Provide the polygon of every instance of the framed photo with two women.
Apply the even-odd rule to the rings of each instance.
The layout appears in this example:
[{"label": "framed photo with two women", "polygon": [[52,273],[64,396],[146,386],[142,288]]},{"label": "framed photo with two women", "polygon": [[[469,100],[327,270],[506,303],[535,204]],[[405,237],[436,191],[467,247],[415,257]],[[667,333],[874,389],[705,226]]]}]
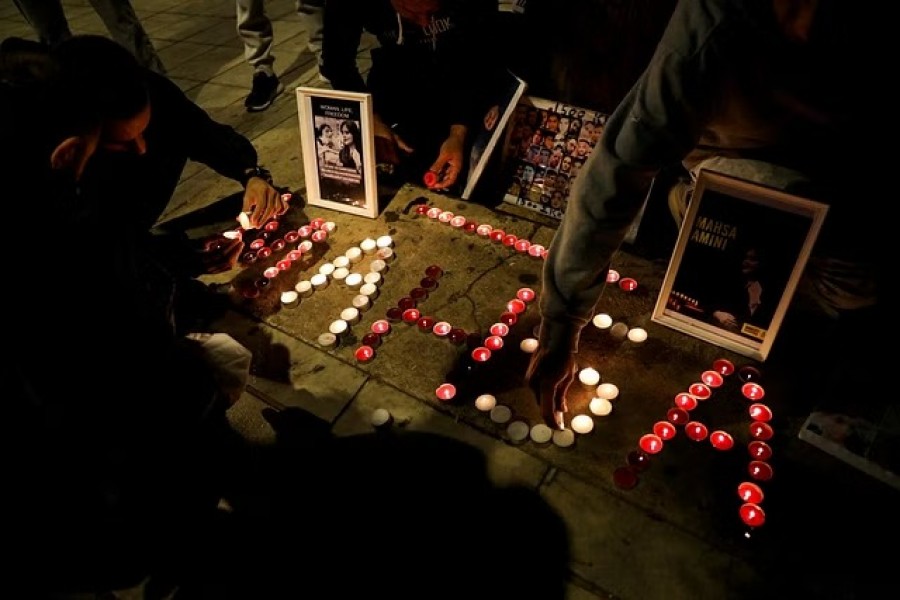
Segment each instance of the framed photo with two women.
[{"label": "framed photo with two women", "polygon": [[301,145],[308,204],[373,218],[379,214],[371,94],[330,90],[317,88],[297,87],[296,92],[298,108]]}]

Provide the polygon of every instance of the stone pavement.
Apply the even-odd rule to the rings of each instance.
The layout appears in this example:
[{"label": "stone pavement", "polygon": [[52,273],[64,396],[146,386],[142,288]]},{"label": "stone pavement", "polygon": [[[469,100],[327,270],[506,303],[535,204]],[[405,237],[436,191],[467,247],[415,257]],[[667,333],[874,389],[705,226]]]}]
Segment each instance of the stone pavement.
[{"label": "stone pavement", "polygon": [[[297,503],[295,518],[315,521],[328,535],[328,556],[369,560],[386,572],[346,561],[347,579],[365,572],[371,589],[403,596],[401,580],[423,586],[420,597],[438,596],[444,582],[419,555],[371,545],[371,535],[412,543],[437,560],[460,559],[444,577],[459,577],[470,556],[486,561],[478,572],[503,582],[491,594],[529,597],[653,599],[660,598],[869,598],[887,591],[890,577],[882,547],[892,548],[897,492],[796,439],[811,402],[817,365],[795,353],[789,335],[764,366],[649,322],[649,317],[666,263],[626,247],[612,266],[640,283],[632,293],[610,285],[600,305],[617,322],[648,330],[647,342],[635,343],[589,325],[579,358],[620,389],[607,416],[591,414],[592,386],[574,385],[569,415],[588,415],[593,431],[575,435],[572,447],[512,439],[509,430],[474,405],[476,395],[490,393],[530,428],[539,423],[538,407],[521,382],[528,356],[518,348],[537,323],[536,307],[530,304],[488,362],[473,366],[466,348],[402,322],[393,323],[372,361],[361,363],[353,355],[364,332],[423,279],[427,266],[440,265],[444,275],[420,307],[425,314],[483,336],[521,287],[540,293],[540,260],[406,209],[418,200],[546,246],[554,234],[554,225],[503,205],[473,204],[408,185],[384,191],[379,218],[368,219],[317,207],[291,209],[284,221],[295,227],[319,217],[337,224],[332,236],[306,260],[279,275],[258,299],[245,299],[238,291],[275,260],[203,280],[229,301],[230,309],[216,317],[215,328],[229,332],[254,352],[251,384],[228,418],[244,440],[256,448],[309,447],[309,453],[281,474],[287,479],[314,463],[317,476],[304,476],[303,494],[311,506]],[[249,114],[243,108],[251,77],[234,30],[234,5],[228,0],[134,0],[135,5],[174,81],[214,117],[250,137],[280,185],[305,192],[294,86],[321,86],[303,28],[289,0],[268,1],[266,7],[275,24],[276,70],[288,89],[266,112]],[[711,427],[733,433],[736,447],[723,453],[679,435],[651,460],[633,490],[617,488],[611,476],[681,393],[719,358],[761,368],[773,419],[774,480],[762,483],[767,523],[750,533],[738,516],[737,484],[747,480],[749,418],[734,375],[695,414]],[[316,342],[354,295],[336,281],[289,309],[280,305],[279,294],[361,240],[390,234],[395,254],[372,306],[332,350]],[[190,164],[163,221],[176,221],[238,191],[234,184],[199,164]],[[294,596],[343,597],[339,583],[327,594],[310,582],[306,569],[327,568],[317,561],[294,563],[295,574],[242,567],[261,587],[247,598],[268,598],[266,579],[281,581]],[[106,33],[87,1],[65,1],[73,32]],[[480,485],[498,491],[523,490],[554,518],[524,502],[488,503]],[[0,36],[32,34],[12,5],[0,7]],[[456,384],[459,395],[448,403],[437,399],[434,389],[449,380]],[[231,219],[214,219],[190,231],[198,235],[233,226]],[[422,460],[391,453],[390,439],[410,439],[416,442],[404,447]],[[376,408],[389,410],[393,422],[377,431],[370,420]],[[471,471],[461,475],[451,467],[470,464],[462,448],[477,450]],[[565,526],[562,542],[548,532],[555,517]],[[321,446],[311,443],[325,429],[338,440]],[[261,543],[253,555],[280,552]],[[472,509],[481,500],[487,513]],[[451,548],[450,539],[468,544]],[[478,550],[496,551],[489,559]]]}]

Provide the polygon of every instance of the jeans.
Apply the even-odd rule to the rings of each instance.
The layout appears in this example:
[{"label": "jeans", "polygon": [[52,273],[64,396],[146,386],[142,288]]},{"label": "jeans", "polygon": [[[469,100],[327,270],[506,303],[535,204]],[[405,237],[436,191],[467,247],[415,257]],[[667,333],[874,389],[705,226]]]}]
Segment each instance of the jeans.
[{"label": "jeans", "polygon": [[[273,65],[275,60],[272,50],[274,39],[272,23],[265,13],[264,0],[236,0],[236,12],[237,32],[244,45],[244,54],[246,62],[257,72],[263,72],[269,75],[274,75]],[[322,19],[324,0],[297,0],[296,7],[309,35],[308,48],[316,56],[317,62],[321,65],[322,34],[323,30]]]}]

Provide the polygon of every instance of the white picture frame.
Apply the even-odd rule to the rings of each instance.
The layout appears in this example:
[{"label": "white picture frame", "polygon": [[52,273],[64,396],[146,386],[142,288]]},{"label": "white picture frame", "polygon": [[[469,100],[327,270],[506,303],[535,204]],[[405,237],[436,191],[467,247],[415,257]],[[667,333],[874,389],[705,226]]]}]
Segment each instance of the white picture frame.
[{"label": "white picture frame", "polygon": [[[374,138],[372,100],[370,94],[297,86],[296,92],[302,159],[308,204],[375,219],[379,214]],[[343,132],[356,140],[345,146]]]},{"label": "white picture frame", "polygon": [[827,205],[744,180],[701,169],[651,317],[655,322],[760,361],[767,359],[828,210]]}]

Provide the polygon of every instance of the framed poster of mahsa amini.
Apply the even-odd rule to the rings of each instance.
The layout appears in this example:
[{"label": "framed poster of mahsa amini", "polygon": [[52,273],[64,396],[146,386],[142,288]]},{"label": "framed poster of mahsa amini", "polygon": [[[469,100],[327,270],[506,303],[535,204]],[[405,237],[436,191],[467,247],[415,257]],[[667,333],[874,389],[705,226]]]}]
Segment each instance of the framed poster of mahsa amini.
[{"label": "framed poster of mahsa amini", "polygon": [[378,205],[372,103],[370,94],[313,88],[297,87],[296,94],[298,107],[301,147],[308,204],[373,218],[378,216]]},{"label": "framed poster of mahsa amini", "polygon": [[827,205],[744,180],[701,169],[652,315],[653,321],[763,362],[769,353],[795,291],[827,212]]}]

